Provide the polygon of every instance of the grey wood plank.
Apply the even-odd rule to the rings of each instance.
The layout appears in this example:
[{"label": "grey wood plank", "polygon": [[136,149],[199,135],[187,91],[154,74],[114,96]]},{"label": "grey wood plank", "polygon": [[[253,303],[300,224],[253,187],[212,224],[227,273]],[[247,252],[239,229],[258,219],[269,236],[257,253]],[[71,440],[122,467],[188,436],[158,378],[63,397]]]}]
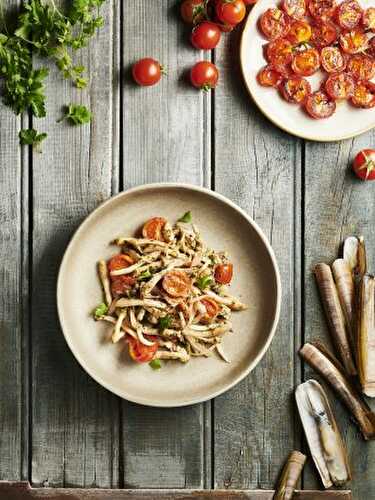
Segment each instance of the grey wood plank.
[{"label": "grey wood plank", "polygon": [[[161,181],[175,181],[209,185],[210,173],[210,130],[208,98],[191,87],[186,81],[186,72],[202,54],[192,49],[186,41],[187,37],[186,29],[178,16],[178,4],[173,0],[155,2],[130,0],[124,4],[123,27],[123,59],[124,75],[123,98],[123,188],[145,183]],[[202,487],[204,482],[204,470],[209,476],[210,466],[209,442],[210,432],[210,405],[167,410],[145,408],[124,402],[123,407],[123,421],[124,485],[131,487]],[[136,87],[131,78],[131,64],[143,57],[153,57],[165,65],[168,73],[157,86],[147,88]]]},{"label": "grey wood plank", "polygon": [[[105,25],[92,40],[89,47],[76,55],[78,63],[87,66],[90,77],[88,90],[80,91],[66,81],[52,67],[47,86],[48,118],[34,122],[36,129],[49,133],[41,154],[33,153],[33,235],[32,360],[32,480],[35,485],[109,487],[118,485],[118,399],[95,383],[78,365],[65,342],[57,320],[55,297],[57,271],[68,240],[83,218],[102,201],[111,195],[112,185],[117,186],[119,149],[118,138],[118,45],[119,25],[118,2],[107,0],[102,9]],[[79,127],[55,123],[62,113],[62,106],[73,101],[88,105],[95,116],[89,125]]]},{"label": "grey wood plank", "polygon": [[[317,337],[329,344],[329,335],[312,272],[314,265],[319,262],[331,262],[338,256],[340,246],[346,236],[363,234],[367,241],[370,260],[370,269],[375,271],[375,254],[373,250],[375,242],[375,234],[373,228],[375,213],[374,197],[375,193],[375,183],[362,183],[354,177],[349,167],[355,154],[364,147],[375,147],[375,135],[374,131],[351,140],[330,144],[307,143],[305,155],[305,222],[306,226],[304,242],[305,246],[305,335],[307,341]],[[349,419],[348,413],[331,393],[331,398],[342,430],[349,449],[354,479],[351,484],[354,498],[360,500],[371,497],[375,489],[375,479],[373,471],[375,464],[375,448],[372,443],[367,443],[363,441],[357,429]],[[305,484],[308,488],[316,484],[316,472],[308,469],[305,475]],[[305,366],[305,379],[315,375]]]},{"label": "grey wood plank", "polygon": [[[28,206],[27,186],[28,166],[24,153],[19,146],[18,133],[22,125],[22,117],[16,116],[0,102],[0,183],[2,195],[0,201],[0,222],[1,226],[0,249],[0,284],[2,292],[0,299],[0,334],[2,346],[0,360],[0,479],[19,479],[27,477],[27,470],[22,456],[27,456],[28,410],[27,399],[27,342],[28,334],[27,321],[28,299],[24,291],[28,289],[27,258],[27,248],[24,244],[27,237],[28,223],[26,213],[22,208]],[[16,0],[6,0],[1,7],[7,23],[9,20],[8,15],[19,5]]]},{"label": "grey wood plank", "polygon": [[280,322],[274,339],[268,352],[258,367],[240,384],[231,391],[215,400],[215,487],[242,488],[267,488],[274,484],[289,451],[294,448],[298,449],[299,434],[295,430],[295,414],[293,410],[292,390],[299,377],[299,362],[295,354],[295,344],[299,344],[299,327],[298,314],[300,298],[299,266],[300,258],[300,223],[299,219],[301,162],[300,142],[277,129],[261,115],[245,91],[238,65],[239,42],[240,32],[234,32],[216,50],[216,61],[219,67],[221,79],[215,93],[215,189],[241,206],[262,228],[273,246],[280,268],[283,292]]}]

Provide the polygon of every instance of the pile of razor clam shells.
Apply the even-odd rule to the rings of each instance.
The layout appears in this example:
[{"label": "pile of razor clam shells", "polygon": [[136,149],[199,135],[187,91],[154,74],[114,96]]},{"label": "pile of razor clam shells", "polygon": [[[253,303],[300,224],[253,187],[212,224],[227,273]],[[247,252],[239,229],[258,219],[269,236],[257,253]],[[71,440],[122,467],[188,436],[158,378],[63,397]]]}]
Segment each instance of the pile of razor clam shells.
[{"label": "pile of razor clam shells", "polygon": [[[324,263],[317,264],[314,271],[331,336],[335,354],[331,353],[320,341],[305,343],[300,352],[301,357],[326,381],[352,414],[365,440],[375,439],[375,414],[366,403],[364,396],[375,397],[375,277],[367,272],[367,263],[365,246],[363,238],[349,237],[344,241],[342,258],[335,260],[331,266]],[[312,457],[325,488],[343,485],[351,479],[351,475],[347,451],[328,398],[323,387],[316,380],[309,380],[296,388],[297,405]]]}]

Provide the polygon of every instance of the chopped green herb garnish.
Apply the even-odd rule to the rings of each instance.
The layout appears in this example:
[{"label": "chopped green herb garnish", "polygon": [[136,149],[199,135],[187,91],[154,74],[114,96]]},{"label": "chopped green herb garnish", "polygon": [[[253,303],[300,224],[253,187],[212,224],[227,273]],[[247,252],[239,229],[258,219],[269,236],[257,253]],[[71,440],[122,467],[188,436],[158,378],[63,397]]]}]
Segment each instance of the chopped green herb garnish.
[{"label": "chopped green herb garnish", "polygon": [[197,284],[200,289],[203,290],[212,283],[213,279],[209,276],[202,276],[197,279]]},{"label": "chopped green herb garnish", "polygon": [[95,318],[99,318],[106,314],[108,311],[108,307],[105,303],[101,303],[98,307],[95,308],[94,312],[94,316]]},{"label": "chopped green herb garnish", "polygon": [[160,332],[166,329],[171,325],[172,319],[169,315],[167,315],[165,316],[160,318],[158,324]]},{"label": "chopped green herb garnish", "polygon": [[192,215],[191,211],[187,211],[179,220],[178,218],[178,222],[191,223],[192,221]]},{"label": "chopped green herb garnish", "polygon": [[66,119],[75,125],[79,125],[89,123],[92,117],[91,113],[86,106],[82,105],[70,104],[66,109],[64,116],[57,122],[60,122],[65,119]]},{"label": "chopped green herb garnish", "polygon": [[138,276],[138,281],[146,280],[147,279],[151,277],[152,275],[152,273],[148,270],[147,270],[143,272]]},{"label": "chopped green herb garnish", "polygon": [[23,145],[29,145],[36,146],[36,150],[37,150],[41,152],[40,148],[40,143],[47,137],[47,133],[39,133],[34,129],[22,129],[19,133],[20,144]]},{"label": "chopped green herb garnish", "polygon": [[161,361],[158,359],[153,359],[149,364],[150,367],[154,370],[159,370],[162,366]]}]

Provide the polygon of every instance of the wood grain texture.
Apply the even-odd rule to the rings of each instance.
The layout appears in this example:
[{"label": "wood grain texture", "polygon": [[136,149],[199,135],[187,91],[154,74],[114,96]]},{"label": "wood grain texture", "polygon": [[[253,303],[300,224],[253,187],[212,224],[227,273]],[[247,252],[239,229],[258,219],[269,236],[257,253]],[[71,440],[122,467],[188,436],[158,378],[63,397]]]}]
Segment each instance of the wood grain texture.
[{"label": "wood grain texture", "polygon": [[[48,117],[33,124],[37,129],[49,133],[41,154],[33,153],[33,239],[32,360],[32,480],[35,485],[109,487],[118,485],[118,400],[98,385],[78,366],[64,340],[57,318],[55,297],[57,271],[68,240],[83,218],[101,202],[109,196],[118,176],[118,84],[118,2],[108,0],[102,9],[105,25],[94,38],[88,48],[77,54],[76,62],[87,67],[90,77],[88,90],[79,91],[66,81],[52,67],[47,86]],[[55,123],[62,113],[62,107],[72,101],[90,106],[94,117],[91,124],[79,127]]]},{"label": "wood grain texture", "polygon": [[[375,187],[374,183],[364,183],[356,180],[349,168],[356,153],[364,147],[375,147],[375,133],[371,132],[352,140],[330,144],[319,144],[307,143],[305,155],[306,166],[305,171],[305,234],[304,238],[305,252],[305,336],[307,341],[317,337],[329,344],[329,333],[312,273],[313,266],[320,261],[331,263],[339,254],[343,240],[350,235],[364,235],[368,249],[370,270],[375,271],[375,235],[374,231],[375,209],[374,201]],[[350,459],[353,469],[353,480],[351,485],[354,499],[359,500],[372,497],[375,490],[375,477],[372,472],[375,465],[375,448],[372,443],[364,442],[358,430],[350,420],[347,412],[330,392],[338,422],[348,446]],[[310,487],[316,484],[316,475],[307,469],[305,477],[305,487]],[[305,366],[305,379],[314,376],[313,372]]]},{"label": "wood grain texture", "polygon": [[[277,129],[260,114],[245,91],[240,72],[240,68],[236,65],[240,32],[225,39],[216,51],[216,62],[219,66],[221,81],[215,93],[215,189],[238,204],[260,225],[273,246],[280,268],[283,292],[280,323],[270,349],[260,364],[244,381],[226,394],[216,399],[214,404],[215,426],[215,487],[242,488],[266,488],[274,485],[283,463],[292,449],[298,449],[298,437],[295,433],[295,415],[292,397],[293,388],[299,377],[298,364],[295,358],[295,343],[299,343],[299,326],[298,319],[300,295],[299,272],[300,247],[299,240],[300,174],[300,142]],[[240,265],[235,269],[240,273]]]},{"label": "wood grain texture", "polygon": [[[201,54],[188,46],[186,29],[178,16],[178,4],[173,0],[158,2],[140,2],[133,0],[124,3],[122,48],[123,54],[123,113],[122,160],[124,189],[144,183],[167,181],[174,181],[208,185],[210,176],[209,125],[209,104],[207,97],[190,86],[186,80],[186,71]],[[158,409],[146,408],[124,402],[122,407],[123,455],[123,479],[126,487],[202,487],[205,479],[210,484],[210,451],[208,442],[210,434],[210,404],[174,409]],[[135,85],[131,77],[131,64],[144,56],[153,57],[166,67],[168,74],[154,87],[142,88]]]}]

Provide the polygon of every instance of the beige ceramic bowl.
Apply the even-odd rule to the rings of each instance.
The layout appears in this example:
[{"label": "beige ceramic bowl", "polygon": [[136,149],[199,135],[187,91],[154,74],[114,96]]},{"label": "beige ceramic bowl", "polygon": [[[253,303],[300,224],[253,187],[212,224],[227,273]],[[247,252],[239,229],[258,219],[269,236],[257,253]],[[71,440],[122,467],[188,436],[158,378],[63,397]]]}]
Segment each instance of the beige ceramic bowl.
[{"label": "beige ceramic bowl", "polygon": [[[59,317],[67,343],[82,367],[100,384],[119,396],[131,401],[150,406],[170,407],[188,405],[204,401],[223,393],[244,378],[258,363],[266,351],[275,332],[280,312],[281,287],[278,267],[272,250],[264,234],[248,215],[226,198],[209,190],[188,185],[170,184],[154,184],[135,188],[114,197],[102,204],[84,221],[71,240],[63,259],[58,277],[57,296]],[[217,250],[224,249],[228,251],[235,268],[232,292],[250,305],[248,310],[233,314],[234,333],[226,336],[223,342],[225,350],[232,362],[228,365],[215,355],[210,358],[195,358],[185,365],[178,362],[165,363],[160,370],[154,371],[146,364],[141,366],[129,360],[125,343],[113,345],[108,341],[110,325],[92,321],[91,312],[103,299],[96,272],[96,262],[102,258],[108,258],[118,250],[108,243],[118,236],[131,235],[151,216],[163,216],[173,222],[188,210],[192,211],[194,221],[200,229],[206,242]]]}]

